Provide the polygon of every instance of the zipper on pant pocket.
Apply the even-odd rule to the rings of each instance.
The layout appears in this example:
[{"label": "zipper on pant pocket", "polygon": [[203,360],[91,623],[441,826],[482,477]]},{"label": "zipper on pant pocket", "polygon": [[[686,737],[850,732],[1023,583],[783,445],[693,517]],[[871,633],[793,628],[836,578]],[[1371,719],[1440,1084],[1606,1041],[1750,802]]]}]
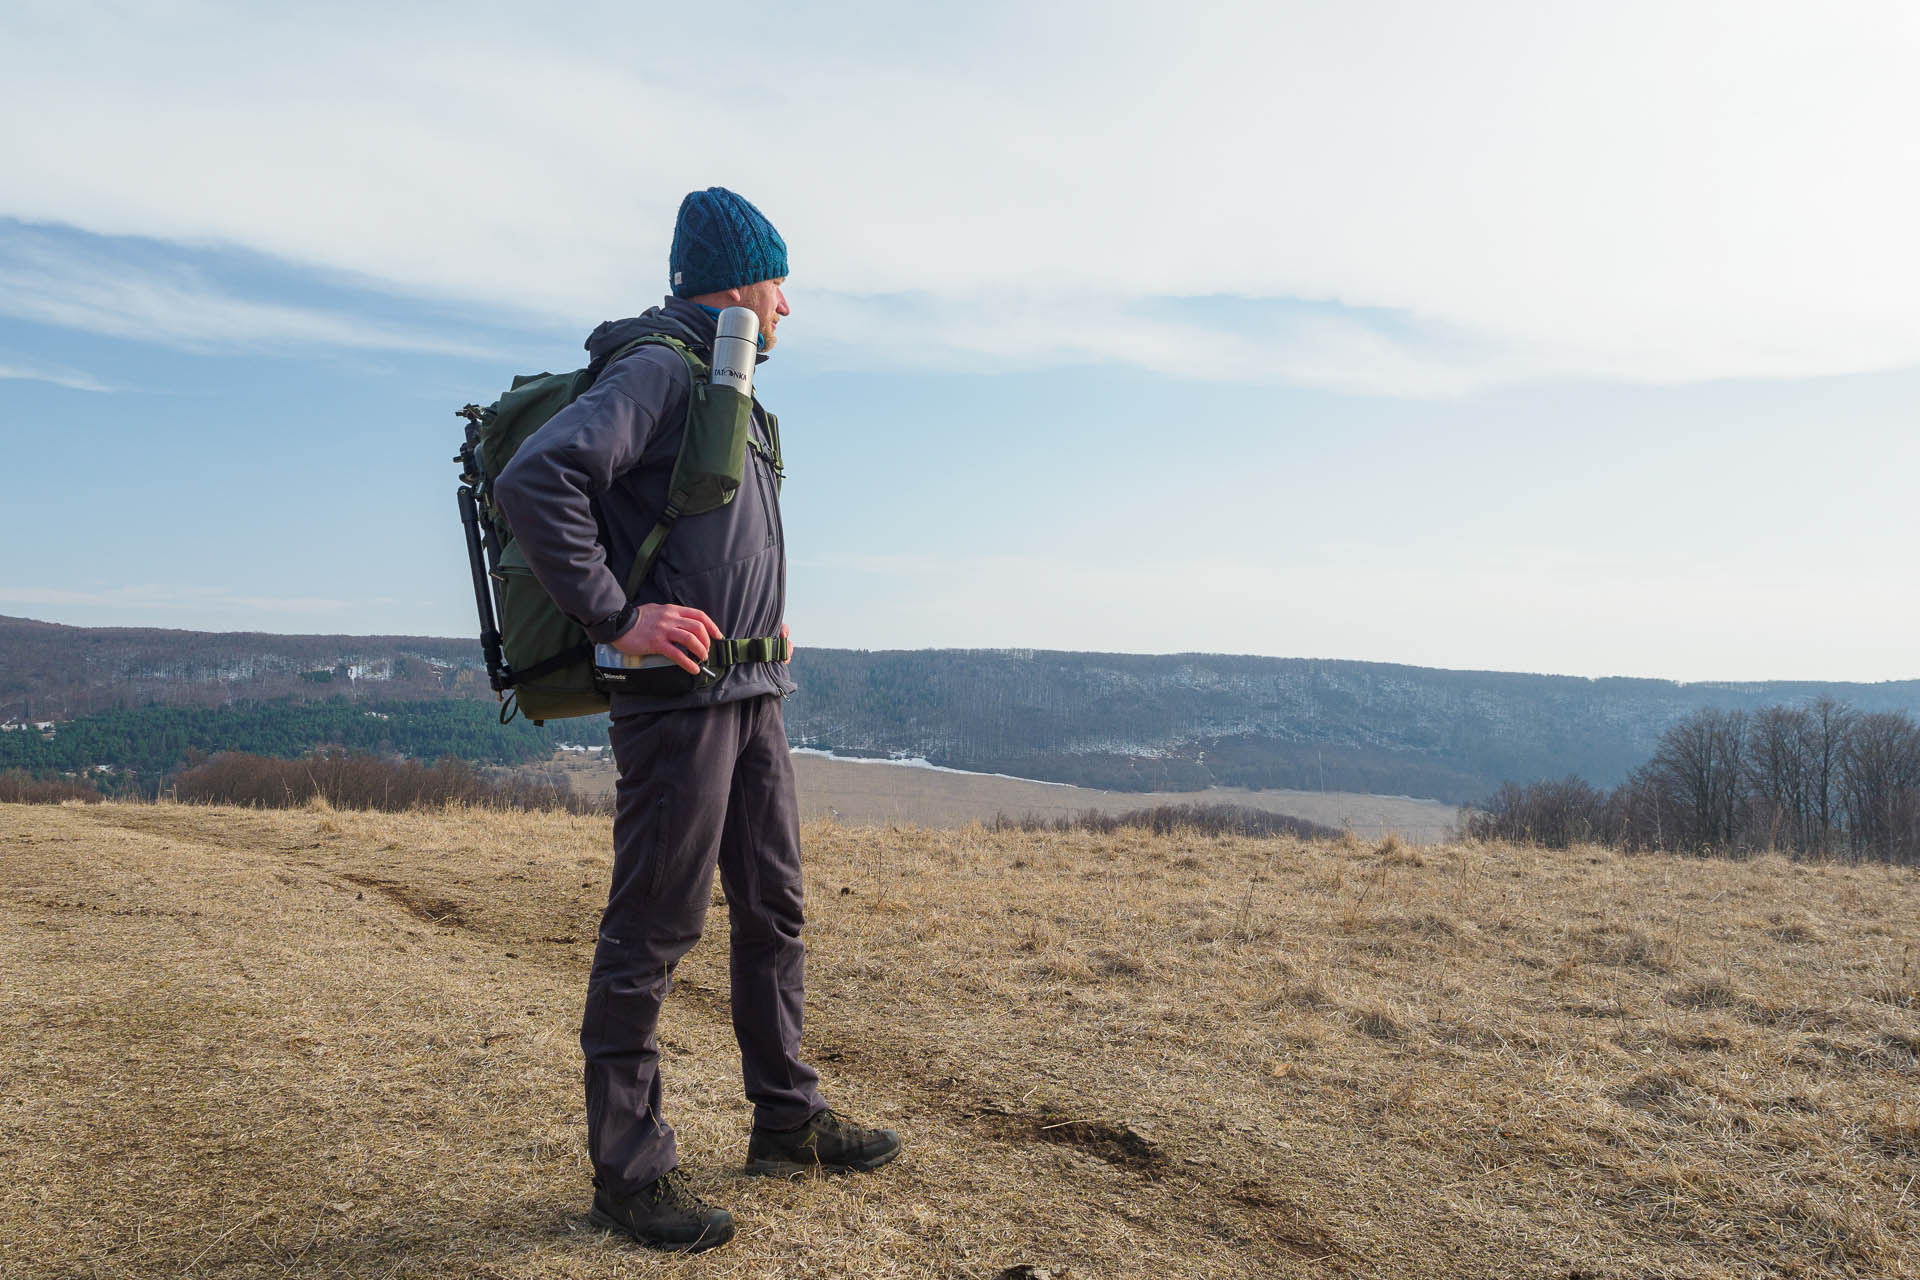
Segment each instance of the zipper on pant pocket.
[{"label": "zipper on pant pocket", "polygon": [[670,795],[664,792],[654,805],[656,829],[653,833],[652,864],[648,877],[647,899],[651,901],[659,896],[664,875],[665,864],[670,843],[667,819]]}]

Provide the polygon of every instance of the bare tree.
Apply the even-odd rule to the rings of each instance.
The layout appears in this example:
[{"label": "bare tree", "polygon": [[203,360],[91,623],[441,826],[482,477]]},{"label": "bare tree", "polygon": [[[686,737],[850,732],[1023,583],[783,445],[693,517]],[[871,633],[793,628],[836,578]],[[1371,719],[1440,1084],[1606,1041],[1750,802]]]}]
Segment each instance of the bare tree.
[{"label": "bare tree", "polygon": [[1659,741],[1654,757],[1645,768],[1645,781],[1653,787],[1675,818],[1678,829],[1667,834],[1674,847],[1692,850],[1726,852],[1736,848],[1745,789],[1743,765],[1747,733],[1747,716],[1740,711],[1704,707],[1668,729]]},{"label": "bare tree", "polygon": [[1653,757],[1605,796],[1578,779],[1503,786],[1471,822],[1475,835],[1561,846],[1592,839],[1623,849],[1731,853],[1760,847],[1820,856],[1842,852],[1905,864],[1920,864],[1920,720],[1904,711],[1861,713],[1828,697],[1803,708],[1776,706],[1754,712],[1702,709],[1673,725],[1659,739]]},{"label": "bare tree", "polygon": [[1911,862],[1915,855],[1915,812],[1920,800],[1920,725],[1904,712],[1879,712],[1858,716],[1847,737],[1840,768],[1850,840],[1855,850],[1870,857]]},{"label": "bare tree", "polygon": [[1683,826],[1675,810],[1673,799],[1648,765],[1642,765],[1612,792],[1607,801],[1605,827],[1610,834],[1610,841],[1629,851],[1671,849],[1671,834]]},{"label": "bare tree", "polygon": [[1773,850],[1784,845],[1795,850],[1807,850],[1810,832],[1809,743],[1814,720],[1805,709],[1776,706],[1760,710],[1751,717],[1746,754],[1746,784],[1749,794],[1749,842]]},{"label": "bare tree", "polygon": [[1829,697],[1822,697],[1809,707],[1806,744],[1808,801],[1808,830],[1802,839],[1802,847],[1812,852],[1826,853],[1832,850],[1841,814],[1841,773],[1849,735],[1858,715],[1852,708]]}]

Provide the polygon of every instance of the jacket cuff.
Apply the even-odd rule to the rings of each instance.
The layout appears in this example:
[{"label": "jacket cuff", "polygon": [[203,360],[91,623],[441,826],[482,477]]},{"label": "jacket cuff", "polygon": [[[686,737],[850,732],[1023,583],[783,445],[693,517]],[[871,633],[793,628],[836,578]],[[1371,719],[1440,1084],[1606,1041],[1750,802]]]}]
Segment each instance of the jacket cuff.
[{"label": "jacket cuff", "polygon": [[596,644],[612,642],[631,627],[639,606],[630,601],[620,609],[585,628],[590,639]]}]

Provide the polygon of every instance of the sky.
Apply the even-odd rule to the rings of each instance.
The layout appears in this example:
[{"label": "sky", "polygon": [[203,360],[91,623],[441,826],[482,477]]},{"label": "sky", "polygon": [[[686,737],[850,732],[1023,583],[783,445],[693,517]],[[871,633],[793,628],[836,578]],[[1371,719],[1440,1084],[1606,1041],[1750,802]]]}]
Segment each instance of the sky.
[{"label": "sky", "polygon": [[1920,8],[1906,3],[1422,3],[1066,4],[684,6],[557,5],[541,13],[489,3],[297,6],[11,1],[0,13],[0,442],[7,460],[0,612],[84,625],[455,635],[477,630],[453,495],[460,405],[492,400],[516,373],[576,368],[588,329],[660,301],[675,208],[687,190],[723,184],[757,203],[789,243],[791,315],[756,385],[783,423],[791,626],[803,647],[1008,647],[1365,659],[1444,667],[1706,680],[1919,678],[1920,189],[1909,137],[1920,107]]}]

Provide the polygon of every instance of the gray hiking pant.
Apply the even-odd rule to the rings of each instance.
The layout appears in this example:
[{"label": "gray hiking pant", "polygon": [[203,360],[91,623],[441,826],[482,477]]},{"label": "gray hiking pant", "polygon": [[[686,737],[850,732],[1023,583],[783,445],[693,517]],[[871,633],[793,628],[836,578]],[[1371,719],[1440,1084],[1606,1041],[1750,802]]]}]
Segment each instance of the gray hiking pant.
[{"label": "gray hiking pant", "polygon": [[798,812],[779,696],[767,695],[713,706],[665,712],[628,712],[617,698],[610,735],[618,769],[611,891],[599,931],[582,1026],[589,1150],[597,1184],[620,1196],[658,1177],[678,1164],[674,1132],[663,1115],[656,1022],[676,965],[701,934],[717,861],[730,914],[731,1016],[741,1054],[744,1085],[758,1125],[792,1128],[823,1107],[814,1071],[799,1060],[803,1012],[802,896]]}]

